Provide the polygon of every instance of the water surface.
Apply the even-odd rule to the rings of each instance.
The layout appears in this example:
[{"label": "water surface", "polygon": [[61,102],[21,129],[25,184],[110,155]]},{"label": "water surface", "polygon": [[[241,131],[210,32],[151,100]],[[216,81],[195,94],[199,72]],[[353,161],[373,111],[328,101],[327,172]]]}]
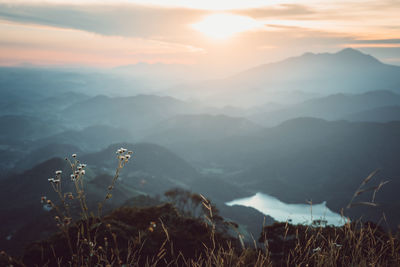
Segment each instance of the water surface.
[{"label": "water surface", "polygon": [[258,193],[253,196],[234,200],[226,203],[228,206],[240,205],[254,208],[266,215],[273,217],[276,221],[283,222],[289,221],[294,224],[309,224],[314,220],[326,220],[328,224],[339,226],[344,224],[344,221],[341,215],[330,210],[326,205],[325,201],[319,204],[313,204],[312,206],[309,204],[291,204],[285,203],[276,198],[263,193]]}]

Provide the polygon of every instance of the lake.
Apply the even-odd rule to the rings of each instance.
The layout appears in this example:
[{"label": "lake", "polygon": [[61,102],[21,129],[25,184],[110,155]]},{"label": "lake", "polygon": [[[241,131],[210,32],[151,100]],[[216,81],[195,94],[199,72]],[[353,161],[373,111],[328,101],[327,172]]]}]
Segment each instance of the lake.
[{"label": "lake", "polygon": [[314,220],[326,220],[328,225],[340,226],[344,224],[344,220],[341,215],[332,211],[327,207],[325,202],[318,204],[313,204],[311,213],[311,205],[307,204],[291,204],[285,203],[276,198],[263,193],[257,193],[253,196],[234,200],[226,203],[228,206],[240,205],[254,208],[266,215],[273,217],[276,221],[283,222],[289,221],[293,224],[309,224]]}]

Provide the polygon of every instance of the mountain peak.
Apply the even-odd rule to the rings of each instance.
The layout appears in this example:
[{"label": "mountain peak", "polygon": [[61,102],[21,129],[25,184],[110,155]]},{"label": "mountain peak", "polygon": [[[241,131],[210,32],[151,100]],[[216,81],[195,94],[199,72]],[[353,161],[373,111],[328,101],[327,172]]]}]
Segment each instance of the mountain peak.
[{"label": "mountain peak", "polygon": [[347,61],[354,60],[352,61],[357,60],[357,62],[374,63],[381,63],[379,60],[372,56],[367,54],[365,54],[358,50],[351,48],[347,48],[343,49],[332,55]]},{"label": "mountain peak", "polygon": [[341,50],[336,53],[338,55],[364,55],[366,54],[364,54],[360,51],[353,48],[345,48]]}]

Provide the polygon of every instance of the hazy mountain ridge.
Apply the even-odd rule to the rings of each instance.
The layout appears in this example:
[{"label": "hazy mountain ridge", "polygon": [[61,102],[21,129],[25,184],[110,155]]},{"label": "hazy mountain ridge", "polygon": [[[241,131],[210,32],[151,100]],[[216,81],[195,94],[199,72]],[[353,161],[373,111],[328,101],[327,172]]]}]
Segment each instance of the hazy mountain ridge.
[{"label": "hazy mountain ridge", "polygon": [[[311,99],[304,102],[270,112],[254,114],[249,117],[250,119],[263,125],[276,125],[290,119],[298,117],[311,117],[322,118],[328,120],[334,120],[345,119],[355,113],[362,112],[373,109],[387,106],[400,105],[400,95],[389,91],[381,90],[383,91],[372,91],[360,94],[347,94],[341,93],[318,98]],[[371,118],[369,121],[376,121]]]},{"label": "hazy mountain ridge", "polygon": [[243,135],[245,136],[250,135],[264,128],[244,118],[221,115],[195,114],[197,115],[179,115],[171,118],[156,125],[148,132],[152,133],[144,138],[144,140],[159,143],[164,145],[177,144],[179,143],[184,145],[188,141],[190,142],[214,139],[217,140],[236,135],[240,136]]},{"label": "hazy mountain ridge", "polygon": [[400,67],[384,64],[373,57],[362,53],[357,50],[348,48],[335,53],[314,54],[308,53],[301,56],[287,59],[279,62],[262,65],[221,80],[186,85],[171,91],[173,95],[189,95],[191,90],[196,90],[195,97],[205,100],[211,103],[244,105],[245,106],[261,104],[260,99],[267,99],[274,102],[287,103],[300,102],[317,96],[333,94],[338,92],[347,93],[359,93],[376,90],[388,90],[399,92],[400,78]]}]

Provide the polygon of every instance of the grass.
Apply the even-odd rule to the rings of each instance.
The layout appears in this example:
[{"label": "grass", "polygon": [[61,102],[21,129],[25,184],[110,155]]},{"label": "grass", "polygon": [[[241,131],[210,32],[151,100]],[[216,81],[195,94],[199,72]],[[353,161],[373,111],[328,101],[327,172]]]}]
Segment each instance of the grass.
[{"label": "grass", "polygon": [[[244,244],[238,225],[226,221],[218,215],[218,210],[208,199],[203,196],[176,189],[165,193],[171,202],[143,208],[133,207],[121,207],[106,215],[102,214],[103,207],[110,198],[121,171],[133,153],[122,148],[117,151],[117,168],[109,186],[105,190],[105,198],[99,203],[97,214],[89,211],[84,188],[85,165],[79,162],[75,154],[68,160],[71,167],[71,181],[74,185],[75,192],[63,192],[62,182],[65,182],[60,171],[56,172],[55,177],[48,180],[60,199],[55,202],[42,196],[42,201],[51,208],[59,231],[48,239],[36,242],[27,247],[23,258],[19,259],[12,258],[4,252],[0,252],[0,266],[7,266],[231,266],[400,266],[400,249],[399,234],[384,229],[376,224],[358,221],[348,222],[340,227],[315,225],[292,225],[288,223],[277,223],[263,227],[257,243],[254,239],[254,244]],[[367,192],[372,192],[372,200],[365,205],[375,206],[375,194],[387,182],[382,182],[379,186],[368,188],[367,184],[377,172],[374,172],[363,181],[347,207],[364,204],[356,201],[358,196]],[[79,214],[71,207],[75,205],[79,206]]]}]

